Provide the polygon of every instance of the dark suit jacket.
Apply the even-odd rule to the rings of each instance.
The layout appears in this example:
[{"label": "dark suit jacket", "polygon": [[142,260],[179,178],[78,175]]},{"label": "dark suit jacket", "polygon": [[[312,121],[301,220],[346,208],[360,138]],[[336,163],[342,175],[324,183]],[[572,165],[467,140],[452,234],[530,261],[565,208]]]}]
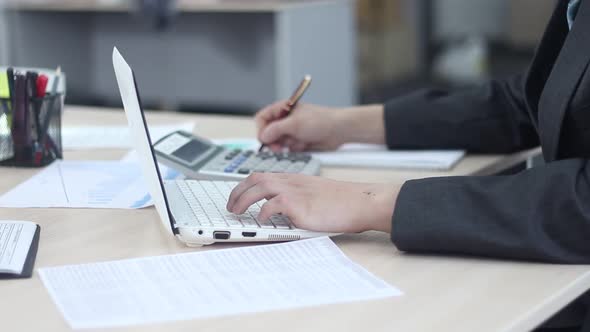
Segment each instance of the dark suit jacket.
[{"label": "dark suit jacket", "polygon": [[401,189],[392,218],[392,241],[402,251],[465,254],[560,263],[590,263],[590,101],[590,1],[583,0],[571,32],[566,23],[567,0],[560,0],[527,73],[509,80],[493,81],[475,89],[451,93],[443,91],[426,90],[386,103],[385,122],[388,147],[396,149],[403,148],[465,148],[472,152],[487,153],[506,153],[541,145],[547,164],[510,176],[431,178],[406,182]]}]

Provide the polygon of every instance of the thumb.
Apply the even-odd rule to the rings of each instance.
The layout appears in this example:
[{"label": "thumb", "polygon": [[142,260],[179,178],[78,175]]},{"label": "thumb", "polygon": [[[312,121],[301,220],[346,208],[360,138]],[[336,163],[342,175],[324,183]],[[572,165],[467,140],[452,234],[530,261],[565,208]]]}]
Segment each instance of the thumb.
[{"label": "thumb", "polygon": [[294,121],[292,117],[287,117],[287,118],[275,121],[274,121],[261,131],[259,137],[260,141],[265,144],[269,144],[278,141],[281,137],[291,135],[295,132],[295,125]]}]

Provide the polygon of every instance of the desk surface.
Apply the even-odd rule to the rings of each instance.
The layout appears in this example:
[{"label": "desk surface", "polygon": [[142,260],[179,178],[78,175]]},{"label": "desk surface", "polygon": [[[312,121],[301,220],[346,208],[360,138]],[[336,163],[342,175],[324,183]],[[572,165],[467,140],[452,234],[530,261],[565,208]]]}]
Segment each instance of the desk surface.
[{"label": "desk surface", "polygon": [[[177,0],[175,6],[178,11],[184,13],[213,12],[276,12],[289,9],[306,6],[322,5],[333,3],[349,1],[350,0],[291,0],[287,1],[283,0]],[[125,0],[54,0],[50,1],[28,0],[5,0],[7,8],[22,10],[36,11],[77,12],[127,12],[135,8],[134,2]]]},{"label": "desk surface", "polygon": [[[404,291],[405,296],[375,301],[333,305],[292,310],[170,323],[121,329],[111,329],[107,331],[193,331],[197,330],[234,331],[239,327],[243,331],[294,331],[355,331],[366,329],[373,331],[520,331],[531,329],[590,287],[590,267],[538,264],[470,258],[409,255],[398,252],[384,233],[368,232],[363,234],[337,236],[332,239],[349,257],[380,277]],[[162,231],[154,207],[140,210],[37,209],[0,209],[0,219],[32,220],[43,227],[36,267],[81,263],[201,250],[212,250],[236,245],[216,245],[195,249],[186,247]],[[68,331],[68,327],[35,272],[33,279],[0,281],[2,328],[8,330],[41,331]],[[450,173],[325,168],[323,175],[338,179],[391,182],[427,176],[458,175],[471,173],[500,160],[499,156],[469,156]],[[196,132],[211,138],[246,136],[255,134],[251,119],[224,116],[159,113],[149,113],[148,123],[176,123],[187,119],[196,121]],[[68,106],[64,119],[65,125],[80,124],[126,124],[122,111],[93,110]],[[35,170],[3,168],[0,172],[0,194],[34,174]],[[66,151],[66,159],[115,159],[124,155],[124,150]]]}]

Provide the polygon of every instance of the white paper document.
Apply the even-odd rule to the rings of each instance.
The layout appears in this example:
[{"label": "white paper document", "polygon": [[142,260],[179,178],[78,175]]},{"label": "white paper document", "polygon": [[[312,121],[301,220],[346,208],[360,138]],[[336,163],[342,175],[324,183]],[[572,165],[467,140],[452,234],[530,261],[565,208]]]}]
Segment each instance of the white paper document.
[{"label": "white paper document", "polygon": [[[139,166],[136,162],[108,161],[57,161],[0,197],[0,207],[12,207],[27,208],[31,207],[46,208],[58,207],[75,208],[105,208],[134,209],[149,206],[153,204]],[[166,167],[161,167],[161,174],[166,179],[172,179],[177,177],[179,173]]]},{"label": "white paper document", "polygon": [[0,220],[0,273],[20,274],[21,273],[36,231],[37,225],[34,223],[26,221],[14,221]]},{"label": "white paper document", "polygon": [[[62,142],[64,150],[99,148],[124,148],[122,149],[132,148],[132,141],[129,130],[127,126],[67,126],[62,128]],[[149,126],[150,137],[153,143],[168,134],[178,130],[182,130],[192,132],[194,127],[194,123],[180,123],[172,125],[159,125]]]},{"label": "white paper document", "polygon": [[191,253],[39,269],[40,276],[51,297],[72,328],[96,328],[192,319],[235,314],[266,311],[334,303],[366,300],[403,295],[399,290],[389,285],[346,257],[328,237],[293,242]]},{"label": "white paper document", "polygon": [[[449,170],[465,156],[465,151],[461,150],[388,150],[385,145],[373,144],[355,144],[345,144],[336,151],[322,152],[311,152],[311,155],[319,160],[323,166],[342,167],[363,167],[386,168],[413,169],[440,170]],[[236,148],[244,150],[250,149],[255,150],[259,148],[261,144],[255,139],[239,138],[213,140],[217,144],[222,145],[228,148]]]},{"label": "white paper document", "polygon": [[451,168],[464,157],[466,151],[460,150],[417,150],[413,151],[391,150],[387,150],[386,145],[370,144],[345,144],[338,150],[331,152],[313,152],[312,156],[320,160],[321,164],[325,166],[343,166],[391,168],[414,169],[447,170]]}]

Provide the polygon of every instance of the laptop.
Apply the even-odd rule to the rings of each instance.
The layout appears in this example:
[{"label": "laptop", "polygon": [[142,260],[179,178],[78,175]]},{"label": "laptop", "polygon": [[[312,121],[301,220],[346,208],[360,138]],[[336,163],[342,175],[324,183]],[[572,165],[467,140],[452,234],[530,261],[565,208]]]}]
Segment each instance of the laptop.
[{"label": "laptop", "polygon": [[197,246],[211,244],[217,242],[241,242],[290,241],[334,234],[302,230],[294,227],[288,218],[282,215],[274,215],[268,220],[258,220],[257,217],[264,200],[254,204],[243,215],[236,215],[226,211],[226,205],[229,195],[238,182],[198,180],[162,180],[140,99],[136,81],[132,69],[115,47],[113,53],[113,64],[119,88],[134,145],[137,151],[143,175],[148,184],[148,188],[162,223],[166,230],[188,246]]}]

